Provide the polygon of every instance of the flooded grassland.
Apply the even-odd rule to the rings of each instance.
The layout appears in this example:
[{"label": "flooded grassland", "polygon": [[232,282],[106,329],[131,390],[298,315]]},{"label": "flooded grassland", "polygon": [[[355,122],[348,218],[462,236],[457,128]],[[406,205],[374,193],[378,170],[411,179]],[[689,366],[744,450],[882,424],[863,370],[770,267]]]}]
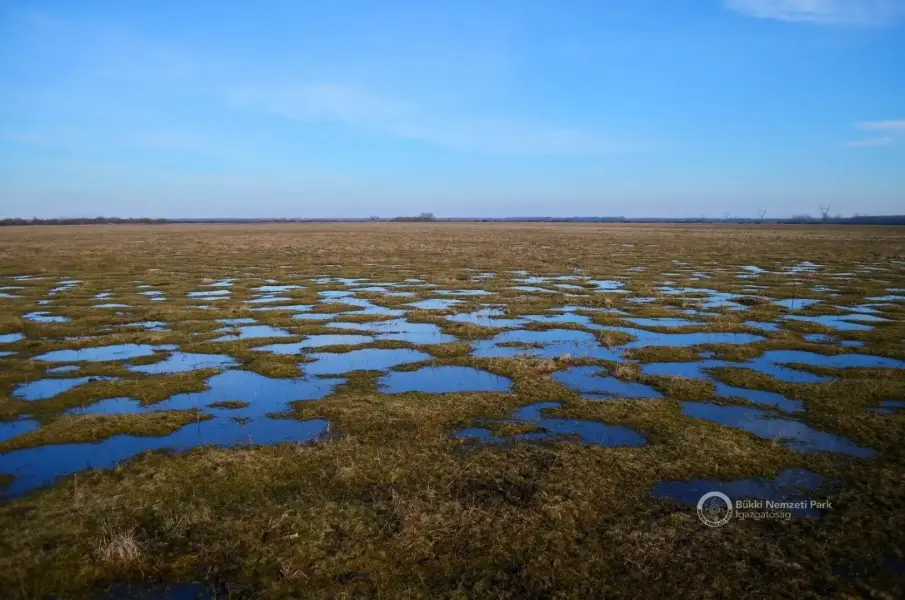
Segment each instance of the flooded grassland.
[{"label": "flooded grassland", "polygon": [[[126,597],[142,593],[178,597],[582,597],[901,597],[905,592],[905,297],[905,229],[875,227],[677,226],[546,224],[363,224],[33,227],[0,229],[0,587],[12,597]],[[825,508],[795,510],[788,519],[736,520],[710,528],[696,514],[698,497],[717,490],[739,500],[821,499]]]}]

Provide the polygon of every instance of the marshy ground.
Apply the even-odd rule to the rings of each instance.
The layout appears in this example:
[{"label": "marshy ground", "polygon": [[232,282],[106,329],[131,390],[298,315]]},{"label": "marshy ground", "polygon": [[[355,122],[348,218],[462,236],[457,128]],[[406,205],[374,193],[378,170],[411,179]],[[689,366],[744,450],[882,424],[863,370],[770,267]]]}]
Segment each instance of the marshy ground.
[{"label": "marshy ground", "polygon": [[[541,224],[361,224],[91,226],[2,228],[0,234],[0,585],[4,597],[124,597],[161,592],[218,597],[552,598],[557,597],[903,597],[905,591],[905,229],[884,227]],[[695,505],[701,492],[719,489],[736,498],[829,500],[831,508],[770,520],[735,520],[715,529],[700,522]]]}]

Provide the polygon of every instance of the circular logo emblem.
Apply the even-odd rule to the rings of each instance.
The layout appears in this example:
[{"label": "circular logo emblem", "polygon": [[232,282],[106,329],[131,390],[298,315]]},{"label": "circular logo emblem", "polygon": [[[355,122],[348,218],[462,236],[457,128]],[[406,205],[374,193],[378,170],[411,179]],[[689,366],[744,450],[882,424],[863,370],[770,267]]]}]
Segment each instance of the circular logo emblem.
[{"label": "circular logo emblem", "polygon": [[732,516],[733,510],[732,502],[728,496],[720,492],[710,492],[703,495],[699,500],[697,504],[697,512],[700,519],[705,525],[712,527],[719,527],[728,523]]}]

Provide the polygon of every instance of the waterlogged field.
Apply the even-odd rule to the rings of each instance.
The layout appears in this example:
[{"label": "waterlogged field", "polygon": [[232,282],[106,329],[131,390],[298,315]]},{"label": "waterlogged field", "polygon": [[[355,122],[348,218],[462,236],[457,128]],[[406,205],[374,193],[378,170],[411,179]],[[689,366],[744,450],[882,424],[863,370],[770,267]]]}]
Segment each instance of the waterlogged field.
[{"label": "waterlogged field", "polygon": [[[220,597],[807,597],[840,596],[903,597],[905,582],[905,231],[893,228],[431,224],[32,227],[0,229],[0,584],[4,597],[127,597],[143,594]],[[710,490],[740,501],[821,501],[779,518],[734,518],[718,528],[701,523],[695,505]]]}]

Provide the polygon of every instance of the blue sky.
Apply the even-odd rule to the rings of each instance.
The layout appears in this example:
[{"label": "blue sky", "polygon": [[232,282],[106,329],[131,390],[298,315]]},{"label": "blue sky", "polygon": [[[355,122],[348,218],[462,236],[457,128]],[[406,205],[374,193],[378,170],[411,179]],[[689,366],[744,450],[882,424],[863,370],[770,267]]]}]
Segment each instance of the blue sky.
[{"label": "blue sky", "polygon": [[818,205],[832,205],[831,213],[905,213],[905,0],[533,0],[381,1],[169,1],[142,2],[13,0],[0,4],[0,216],[305,217],[392,216],[430,211],[440,216],[584,215],[665,216],[780,216],[818,212]]}]

